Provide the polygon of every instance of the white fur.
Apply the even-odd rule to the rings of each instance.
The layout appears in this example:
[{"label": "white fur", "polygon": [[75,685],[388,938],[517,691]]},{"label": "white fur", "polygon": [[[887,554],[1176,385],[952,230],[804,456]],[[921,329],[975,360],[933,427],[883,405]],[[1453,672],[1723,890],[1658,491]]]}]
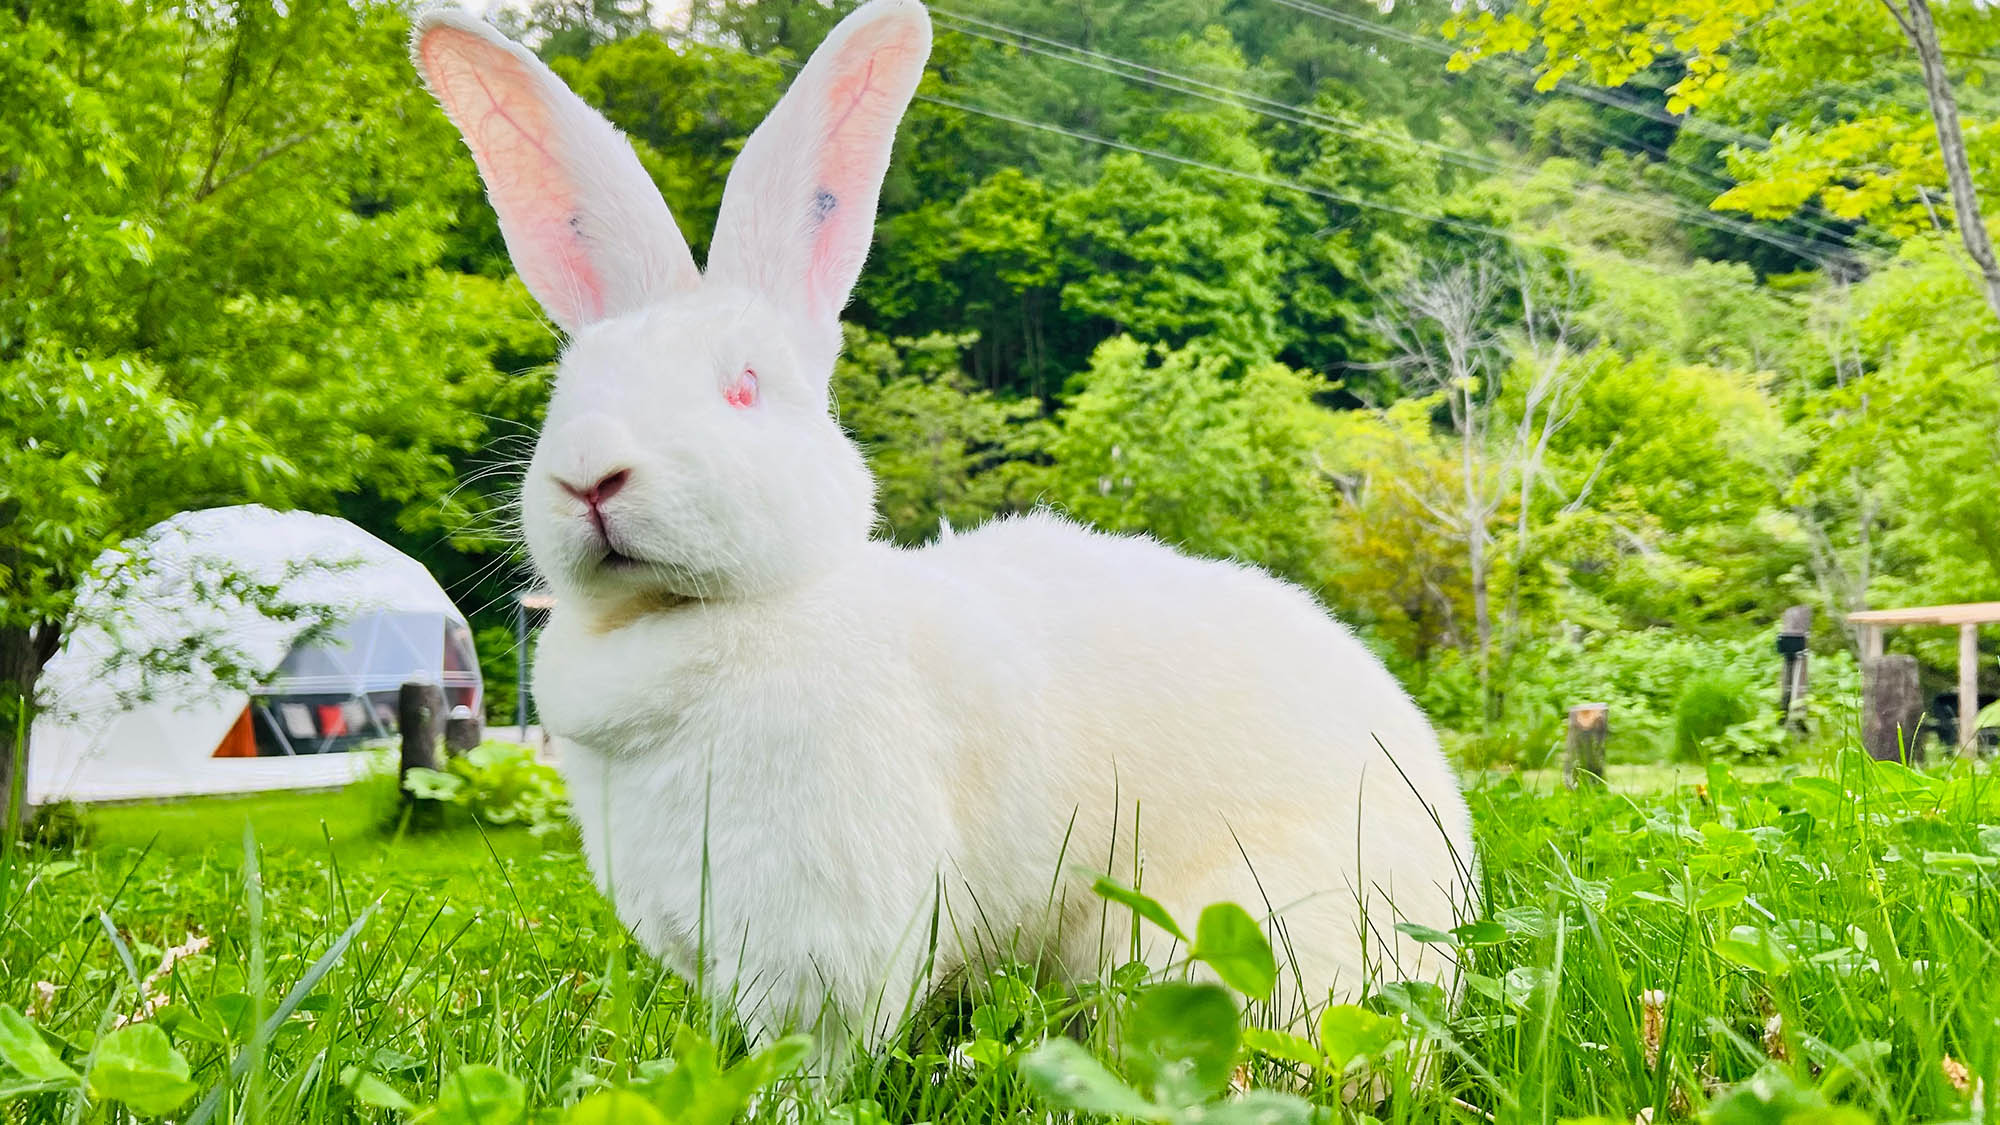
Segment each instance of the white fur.
[{"label": "white fur", "polygon": [[[892,129],[920,73],[928,20],[912,0],[874,0],[842,22],[747,149],[730,181],[709,280],[575,327],[525,489],[523,515],[533,558],[560,598],[537,653],[535,691],[547,728],[562,739],[575,810],[593,869],[638,937],[680,972],[736,994],[760,1032],[795,1020],[876,1037],[922,995],[934,910],[941,930],[930,977],[990,958],[1038,958],[1053,971],[1087,977],[1132,947],[1129,913],[1103,910],[1088,888],[1095,873],[1134,878],[1189,924],[1207,903],[1230,899],[1274,920],[1296,966],[1276,1004],[1286,1018],[1382,978],[1447,976],[1437,953],[1396,933],[1397,920],[1447,927],[1469,903],[1469,813],[1428,723],[1381,664],[1304,593],[1253,568],[1188,558],[1147,539],[1103,536],[1046,513],[1000,521],[911,552],[870,540],[873,480],[825,406],[837,313],[859,268]],[[848,101],[857,75],[889,92],[862,130],[821,109],[834,92]],[[838,172],[847,227],[813,222],[814,169]],[[602,507],[608,543],[570,492],[620,470],[628,483]],[[616,288],[626,259],[575,222],[579,253]],[[1178,954],[1150,927],[1137,935],[1148,962],[1164,966]],[[751,367],[761,399],[745,410],[722,397]],[[420,21],[418,60],[428,28],[462,26],[456,16]],[[620,144],[592,158],[600,168],[632,157]],[[598,199],[619,187],[597,184],[564,197]],[[606,566],[606,545],[642,564]]]}]

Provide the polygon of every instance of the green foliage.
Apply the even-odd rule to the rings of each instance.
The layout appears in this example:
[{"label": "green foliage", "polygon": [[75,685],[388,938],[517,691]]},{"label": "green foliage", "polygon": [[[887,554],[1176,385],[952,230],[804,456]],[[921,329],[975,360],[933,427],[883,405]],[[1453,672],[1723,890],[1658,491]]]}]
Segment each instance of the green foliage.
[{"label": "green foliage", "polygon": [[694,1125],[727,1125],[745,1112],[753,1098],[792,1071],[804,1058],[813,1043],[810,1037],[800,1035],[783,1038],[735,1063],[726,1066],[718,1047],[691,1029],[684,1026],[675,1032],[673,1058],[639,1065],[637,1089],[646,1095],[666,1120]]},{"label": "green foliage", "polygon": [[403,783],[409,795],[423,800],[442,802],[465,810],[485,824],[522,826],[538,836],[567,829],[569,811],[562,776],[555,766],[539,761],[531,747],[489,740],[462,754],[448,756],[442,771],[416,767],[405,773]]},{"label": "green foliage", "polygon": [[424,1116],[425,1120],[441,1125],[517,1125],[525,1120],[527,1112],[527,1094],[520,1081],[504,1070],[488,1064],[473,1063],[461,1067],[443,1081],[441,1096]]},{"label": "green foliage", "polygon": [[[1563,639],[1535,643],[1518,653],[1508,676],[1508,723],[1483,730],[1488,739],[1481,765],[1512,764],[1535,766],[1551,761],[1561,748],[1565,710],[1579,701],[1603,702],[1610,706],[1611,726],[1608,748],[1614,761],[1639,761],[1678,754],[1680,705],[1693,683],[1713,683],[1719,689],[1706,705],[1741,717],[1712,731],[1707,754],[1722,753],[1731,758],[1765,758],[1794,740],[1776,728],[1778,664],[1768,628],[1745,638],[1705,637],[1670,629],[1585,634],[1581,640]],[[1845,650],[1812,653],[1810,693],[1795,705],[1814,739],[1846,738],[1857,728],[1861,681],[1857,662]],[[1472,727],[1467,717],[1478,699],[1472,671],[1463,661],[1436,660],[1415,694],[1447,728]]]},{"label": "green foliage", "polygon": [[1055,463],[1050,495],[1068,512],[1108,531],[1144,531],[1197,554],[1258,560],[1280,574],[1315,586],[1325,567],[1324,526],[1333,506],[1330,491],[1316,476],[1315,458],[1328,420],[1311,403],[1319,380],[1270,363],[1231,378],[1227,358],[1194,350],[1157,350],[1120,336],[1099,347],[1062,415],[1062,430],[1050,444]]},{"label": "green foliage", "polygon": [[967,528],[994,514],[1031,508],[1042,492],[1047,431],[1033,402],[1003,399],[973,385],[957,364],[965,339],[935,335],[916,340],[887,340],[851,328],[845,353],[836,366],[832,389],[842,425],[866,452],[877,479],[877,506],[888,534],[898,542],[913,544],[934,538],[944,522]]},{"label": "green foliage", "polygon": [[[502,727],[516,724],[518,714],[520,658],[522,641],[512,623],[496,622],[479,627],[473,639],[478,656],[483,684],[483,701],[487,725]],[[531,635],[526,643],[533,644]],[[529,717],[533,721],[532,706]]]},{"label": "green foliage", "polygon": [[1746,683],[1711,672],[1697,674],[1686,682],[1674,704],[1673,721],[1673,754],[1678,761],[1705,761],[1705,744],[1749,717],[1752,692]]}]

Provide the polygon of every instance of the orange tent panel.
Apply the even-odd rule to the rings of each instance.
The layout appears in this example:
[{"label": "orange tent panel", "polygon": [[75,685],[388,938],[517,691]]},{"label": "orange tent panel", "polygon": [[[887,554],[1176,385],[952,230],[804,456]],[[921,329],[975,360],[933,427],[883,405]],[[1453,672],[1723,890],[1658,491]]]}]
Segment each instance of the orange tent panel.
[{"label": "orange tent panel", "polygon": [[257,756],[250,709],[247,705],[218,744],[212,756],[216,758],[253,758]]}]

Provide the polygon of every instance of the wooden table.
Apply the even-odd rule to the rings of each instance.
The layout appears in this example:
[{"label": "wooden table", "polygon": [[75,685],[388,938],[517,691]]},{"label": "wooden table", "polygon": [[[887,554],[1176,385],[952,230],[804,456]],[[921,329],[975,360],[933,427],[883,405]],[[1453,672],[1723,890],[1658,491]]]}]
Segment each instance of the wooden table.
[{"label": "wooden table", "polygon": [[1969,752],[1975,745],[1976,733],[1974,719],[1979,710],[1978,675],[1979,668],[1978,627],[1984,624],[2000,623],[2000,601],[1855,612],[1846,618],[1849,623],[1861,628],[1863,667],[1884,653],[1884,630],[1889,627],[1910,625],[1957,626],[1959,633],[1958,678],[1958,726],[1961,752]]}]

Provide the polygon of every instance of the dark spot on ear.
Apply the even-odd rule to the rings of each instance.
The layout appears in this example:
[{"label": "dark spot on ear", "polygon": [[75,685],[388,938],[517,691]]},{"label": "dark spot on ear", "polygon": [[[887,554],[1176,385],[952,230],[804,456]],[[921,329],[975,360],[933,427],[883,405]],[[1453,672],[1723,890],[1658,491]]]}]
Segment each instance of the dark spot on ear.
[{"label": "dark spot on ear", "polygon": [[813,222],[815,226],[823,224],[827,218],[836,208],[838,201],[836,196],[830,191],[823,187],[818,189],[813,199]]}]

